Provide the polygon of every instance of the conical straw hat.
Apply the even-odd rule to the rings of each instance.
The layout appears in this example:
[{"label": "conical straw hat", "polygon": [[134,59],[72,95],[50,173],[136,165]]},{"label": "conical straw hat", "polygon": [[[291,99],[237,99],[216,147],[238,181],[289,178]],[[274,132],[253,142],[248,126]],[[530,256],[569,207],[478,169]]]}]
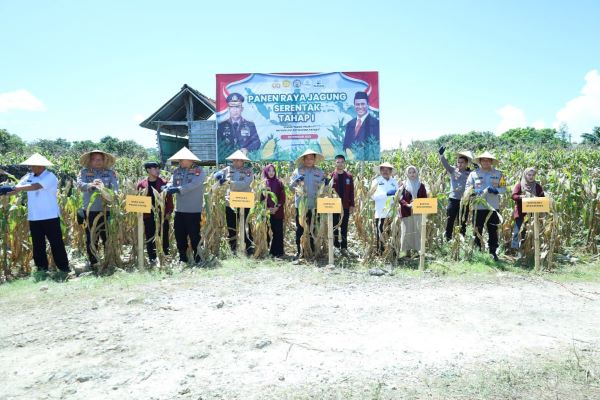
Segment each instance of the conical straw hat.
[{"label": "conical straw hat", "polygon": [[374,170],[375,174],[379,175],[380,173],[380,169],[383,168],[391,168],[393,175],[396,171],[396,170],[393,165],[388,162],[384,162],[384,163],[374,167]]},{"label": "conical straw hat", "polygon": [[236,151],[226,158],[228,160],[236,160],[251,161],[242,150],[238,150]]},{"label": "conical straw hat", "polygon": [[480,161],[483,158],[487,158],[492,160],[492,164],[494,165],[498,165],[499,164],[499,160],[493,155],[490,152],[486,151],[485,152],[481,154],[476,158],[474,160],[476,163],[481,164]]},{"label": "conical straw hat", "polygon": [[83,167],[89,167],[89,163],[91,158],[91,155],[95,153],[99,153],[104,155],[105,163],[104,168],[111,168],[115,164],[116,158],[111,154],[101,150],[97,149],[84,153],[80,158],[80,165]]},{"label": "conical straw hat", "polygon": [[302,165],[304,156],[313,154],[314,156],[315,154],[315,164],[317,164],[324,161],[324,156],[311,149],[307,149],[305,152],[296,159],[296,163],[298,166]]},{"label": "conical straw hat", "polygon": [[184,146],[183,148],[178,151],[178,152],[168,159],[170,161],[193,160],[191,161],[201,161],[198,157],[193,154],[188,148]]},{"label": "conical straw hat", "polygon": [[26,160],[24,162],[20,163],[20,165],[29,166],[39,166],[48,167],[53,165],[50,161],[40,154],[39,153],[35,153]]}]

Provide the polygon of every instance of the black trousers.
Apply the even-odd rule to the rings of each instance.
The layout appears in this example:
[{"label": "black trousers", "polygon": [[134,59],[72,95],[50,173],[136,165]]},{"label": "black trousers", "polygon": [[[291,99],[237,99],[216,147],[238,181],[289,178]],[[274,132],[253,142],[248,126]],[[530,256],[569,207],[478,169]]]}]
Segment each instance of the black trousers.
[{"label": "black trousers", "polygon": [[[486,210],[474,210],[475,232],[475,244],[481,251],[482,245],[480,237],[483,235],[484,224],[488,234],[488,246],[490,254],[496,254],[499,245],[498,240],[498,227],[500,222],[498,209],[494,211]],[[485,221],[488,217],[489,214],[489,218],[485,224]]]},{"label": "black trousers", "polygon": [[49,266],[46,249],[46,238],[50,245],[52,256],[58,269],[64,272],[70,271],[68,258],[63,240],[59,218],[54,218],[45,220],[29,221],[29,225],[32,242],[33,257],[35,265],[39,271],[47,271]]},{"label": "black trousers", "polygon": [[[144,227],[145,231],[146,245],[149,260],[154,260],[157,258],[156,245],[155,234],[156,236],[156,223],[153,214],[149,217],[144,218]],[[168,256],[169,252],[169,219],[165,217],[162,228],[162,243],[163,253]]]},{"label": "black trousers", "polygon": [[469,210],[468,205],[462,217],[460,216],[461,200],[457,199],[450,198],[447,208],[447,221],[445,233],[446,239],[449,240],[453,237],[452,236],[456,219],[459,218],[459,222],[461,226],[460,231],[461,235],[465,235],[466,231],[466,227],[468,216]]},{"label": "black trousers", "polygon": [[[300,225],[299,218],[299,211],[300,210],[296,209],[296,215],[295,219],[296,225],[296,238],[297,254],[301,254],[301,248],[300,244],[301,242],[301,238],[304,233],[304,228]],[[306,222],[308,227],[312,227],[313,219],[313,214],[317,211],[312,209],[307,211],[306,218]],[[315,247],[314,244],[314,240],[311,234],[310,239],[310,245],[313,252]]]},{"label": "black trousers", "polygon": [[188,246],[191,245],[195,262],[200,262],[200,257],[198,253],[198,247],[201,237],[200,231],[201,213],[195,213],[175,212],[174,227],[176,243],[180,261],[184,262],[188,262],[187,254]]},{"label": "black trousers", "polygon": [[97,234],[95,238],[94,246],[98,249],[99,240],[101,239],[103,244],[105,244],[107,240],[107,234],[106,225],[107,221],[110,217],[110,213],[107,211],[105,216],[103,212],[95,211],[90,211],[86,218],[87,223],[85,231],[86,233],[86,249],[89,260],[91,264],[96,264],[98,260],[91,250],[91,230],[93,226],[95,220],[99,215],[99,218],[96,224],[96,230]]},{"label": "black trousers", "polygon": [[271,241],[270,246],[270,254],[275,257],[280,257],[284,256],[284,234],[283,227],[284,219],[277,219],[271,216],[270,221],[270,225],[272,233]]},{"label": "black trousers", "polygon": [[[238,216],[235,210],[228,206],[226,209],[226,219],[228,230],[228,236],[229,244],[231,251],[235,253],[237,248],[237,234]],[[252,236],[249,231],[244,234],[244,239],[246,247],[247,252],[251,252],[252,244]],[[245,220],[246,222],[249,212],[250,208],[244,208],[244,212]],[[240,227],[240,229],[244,229],[244,227]]]},{"label": "black trousers", "polygon": [[376,218],[375,221],[376,234],[377,254],[382,254],[384,250],[384,244],[382,236],[384,227],[386,220],[386,218]]},{"label": "black trousers", "polygon": [[[343,210],[343,215],[341,224],[340,228],[334,229],[334,245],[336,248],[347,249],[347,238],[349,217],[350,215],[349,209],[345,208]],[[340,214],[333,214],[333,223],[335,227],[338,224],[340,219]],[[341,231],[341,243],[339,237],[340,229]]]}]

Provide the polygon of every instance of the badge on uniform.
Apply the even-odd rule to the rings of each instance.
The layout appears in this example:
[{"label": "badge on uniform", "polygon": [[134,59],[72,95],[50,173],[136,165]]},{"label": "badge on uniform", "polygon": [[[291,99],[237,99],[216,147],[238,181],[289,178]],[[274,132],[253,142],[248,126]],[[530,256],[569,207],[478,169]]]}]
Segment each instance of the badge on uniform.
[{"label": "badge on uniform", "polygon": [[350,182],[350,178],[346,178],[346,185],[350,185],[351,181]]}]

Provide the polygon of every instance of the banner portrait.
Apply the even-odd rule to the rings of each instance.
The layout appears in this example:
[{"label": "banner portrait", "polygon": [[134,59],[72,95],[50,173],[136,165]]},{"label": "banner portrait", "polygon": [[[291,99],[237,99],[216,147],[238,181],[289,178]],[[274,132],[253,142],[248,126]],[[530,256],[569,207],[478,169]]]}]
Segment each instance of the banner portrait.
[{"label": "banner portrait", "polygon": [[217,145],[218,161],[223,162],[225,158],[236,150],[244,149],[252,160],[278,161],[293,161],[308,148],[320,152],[327,159],[332,159],[338,154],[344,154],[348,160],[379,160],[380,152],[378,72],[335,72],[327,73],[261,74],[216,74],[217,88],[216,102],[217,108]]}]

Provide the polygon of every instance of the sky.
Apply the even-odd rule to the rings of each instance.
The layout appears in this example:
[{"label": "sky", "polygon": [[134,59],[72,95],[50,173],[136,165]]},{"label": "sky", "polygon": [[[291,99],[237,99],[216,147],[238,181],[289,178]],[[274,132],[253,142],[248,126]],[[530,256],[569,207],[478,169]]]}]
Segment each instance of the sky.
[{"label": "sky", "polygon": [[600,125],[600,4],[597,0],[489,1],[480,0],[414,1],[251,1],[116,1],[0,0],[0,126],[28,141],[39,139],[96,140],[106,135],[135,140],[147,147],[155,146],[155,132],[139,127],[139,122],[153,113],[186,83],[214,99],[216,73],[379,71],[381,135],[382,148],[393,148],[418,140],[474,130],[501,132],[514,127],[556,127],[565,122],[574,139]]}]

